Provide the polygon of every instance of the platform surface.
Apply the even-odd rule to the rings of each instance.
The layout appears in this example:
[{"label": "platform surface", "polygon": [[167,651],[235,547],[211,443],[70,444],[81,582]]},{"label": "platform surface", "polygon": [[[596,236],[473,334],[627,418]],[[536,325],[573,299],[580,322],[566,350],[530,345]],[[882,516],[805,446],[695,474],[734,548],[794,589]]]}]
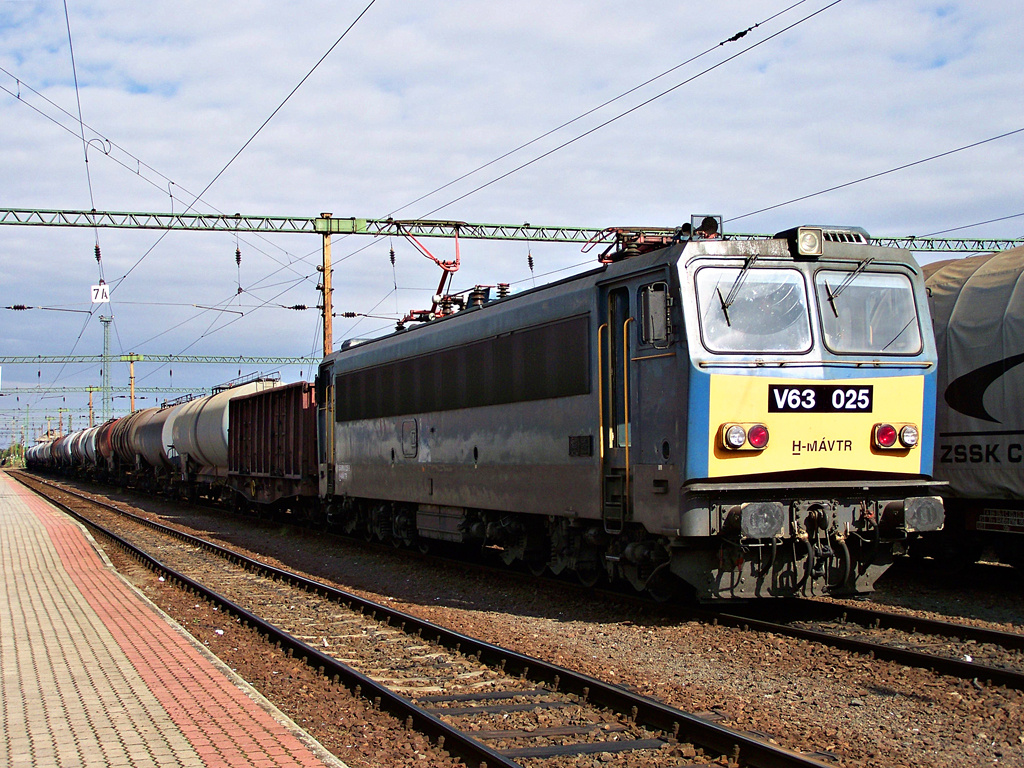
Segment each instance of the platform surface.
[{"label": "platform surface", "polygon": [[83,527],[0,471],[0,723],[0,765],[15,768],[57,767],[170,768],[177,766],[217,768],[345,767],[307,734],[201,648],[199,643],[121,578],[98,551]]}]

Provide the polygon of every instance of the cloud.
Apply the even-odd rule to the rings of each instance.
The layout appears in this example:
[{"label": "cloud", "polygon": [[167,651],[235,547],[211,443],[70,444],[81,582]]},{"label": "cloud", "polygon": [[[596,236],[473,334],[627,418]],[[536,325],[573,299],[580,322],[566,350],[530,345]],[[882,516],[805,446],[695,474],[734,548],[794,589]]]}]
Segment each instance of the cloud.
[{"label": "cloud", "polygon": [[[455,1],[375,5],[212,187],[204,199],[219,211],[269,215],[422,216],[706,69],[826,4],[805,3],[730,44],[720,43],[783,8],[745,0],[716,7],[659,0],[494,4]],[[699,211],[735,216],[1021,127],[1019,88],[1024,71],[1017,49],[1021,10],[993,0],[968,4],[845,1],[592,134],[439,211],[436,216],[467,221],[601,226],[626,224],[675,225]],[[0,65],[14,76],[1,75],[0,129],[0,207],[181,212],[239,150],[366,5],[307,2],[301,12],[281,3],[172,3],[146,6],[114,0],[69,4],[79,86],[76,98],[62,7],[33,2],[0,2]],[[99,231],[106,280],[114,285],[114,352],[310,355],[318,345],[318,313],[276,306],[317,303],[318,237]],[[862,225],[875,235],[925,233],[1020,212],[1022,143],[1020,136],[742,220],[744,231],[777,231],[807,221]],[[0,227],[1,302],[88,309],[88,287],[99,279],[91,230]],[[425,306],[438,281],[437,269],[405,242],[354,238],[334,240],[338,310],[392,315]],[[531,286],[536,275],[576,266],[589,259],[572,246],[466,241],[456,287],[505,282]],[[99,354],[103,331],[96,317],[52,312],[3,313],[4,355]],[[708,56],[410,207],[411,201],[707,49]],[[94,367],[5,367],[3,385],[98,383]],[[209,385],[234,375],[238,368],[141,368],[148,382]],[[77,123],[31,92],[32,87],[75,116],[80,97],[84,120],[113,145],[92,142],[87,169]],[[336,339],[380,330],[386,320],[337,320]],[[1020,235],[1018,219],[964,235]],[[445,258],[453,257],[453,242],[427,243]],[[193,304],[231,309],[244,315],[200,309]]]}]

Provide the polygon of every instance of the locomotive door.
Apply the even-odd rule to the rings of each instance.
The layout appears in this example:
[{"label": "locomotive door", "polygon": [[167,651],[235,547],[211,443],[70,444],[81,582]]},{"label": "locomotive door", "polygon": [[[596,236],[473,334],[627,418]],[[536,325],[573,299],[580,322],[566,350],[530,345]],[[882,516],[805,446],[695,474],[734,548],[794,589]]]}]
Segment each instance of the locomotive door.
[{"label": "locomotive door", "polygon": [[331,368],[327,365],[321,369],[317,379],[318,443],[318,453],[320,496],[329,496],[334,495],[334,465],[333,460],[334,452],[335,388]]},{"label": "locomotive door", "polygon": [[600,397],[601,401],[600,454],[602,469],[602,508],[605,531],[616,534],[632,516],[632,472],[630,451],[635,441],[631,419],[631,385],[633,377],[630,344],[635,322],[630,303],[630,287],[609,287],[606,297],[603,322],[599,328],[598,337],[600,368]]}]

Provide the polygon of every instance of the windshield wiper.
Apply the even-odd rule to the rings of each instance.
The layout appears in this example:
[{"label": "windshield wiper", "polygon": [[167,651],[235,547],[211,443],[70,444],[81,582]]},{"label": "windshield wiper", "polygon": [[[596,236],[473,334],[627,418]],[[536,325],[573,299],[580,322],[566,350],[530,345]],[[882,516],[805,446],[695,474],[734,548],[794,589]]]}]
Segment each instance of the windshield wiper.
[{"label": "windshield wiper", "polygon": [[825,285],[828,301],[835,317],[839,317],[835,302],[838,298],[860,273],[861,273],[873,262],[874,258],[867,258],[859,263],[855,270],[849,274],[839,286],[833,294],[826,280]]},{"label": "windshield wiper", "polygon": [[729,316],[729,309],[734,302],[736,296],[751,267],[758,260],[758,255],[754,254],[747,258],[741,271],[729,292],[728,296],[723,299],[720,288],[715,288],[721,303],[721,308],[728,324],[731,328],[731,322]]},{"label": "windshield wiper", "polygon": [[910,319],[897,334],[893,337],[891,341],[884,346],[881,351],[884,352],[901,337],[914,322],[916,319],[916,315],[912,315]]}]

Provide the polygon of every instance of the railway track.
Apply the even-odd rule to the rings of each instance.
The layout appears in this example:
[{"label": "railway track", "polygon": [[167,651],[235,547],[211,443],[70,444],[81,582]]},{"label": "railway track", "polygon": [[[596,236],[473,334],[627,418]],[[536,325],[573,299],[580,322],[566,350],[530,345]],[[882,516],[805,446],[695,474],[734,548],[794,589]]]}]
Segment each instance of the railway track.
[{"label": "railway track", "polygon": [[[214,602],[298,658],[394,716],[470,766],[553,766],[581,755],[596,754],[607,765],[645,766],[683,764],[680,760],[726,757],[732,764],[757,767],[826,766],[819,756],[795,754],[754,736],[734,731],[606,682],[469,637],[321,583],[258,562],[207,541],[145,519],[61,487],[43,495],[167,577]],[[37,479],[29,485],[38,491]]]},{"label": "railway track", "polygon": [[1024,691],[1024,634],[1015,633],[891,612],[812,600],[792,600],[768,607],[752,605],[709,614],[712,621],[753,630],[763,631],[815,642],[908,666],[930,669],[938,673],[982,684],[999,685]]}]

